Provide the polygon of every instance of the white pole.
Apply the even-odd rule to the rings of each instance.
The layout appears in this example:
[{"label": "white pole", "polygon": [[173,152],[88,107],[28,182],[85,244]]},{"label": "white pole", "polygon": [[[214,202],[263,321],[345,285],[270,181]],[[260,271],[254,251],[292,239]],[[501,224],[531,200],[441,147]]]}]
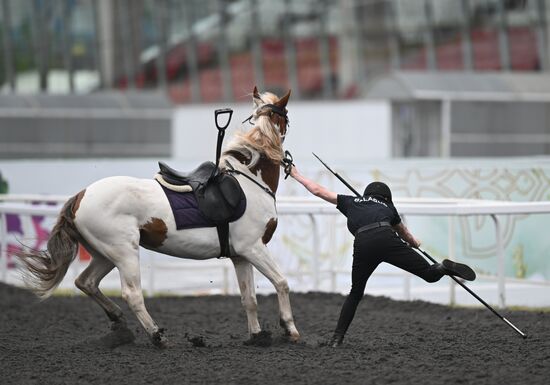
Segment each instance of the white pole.
[{"label": "white pole", "polygon": [[498,302],[500,308],[505,308],[505,263],[503,247],[499,221],[496,215],[492,213],[491,217],[495,223],[496,241],[496,249],[498,268],[497,278],[498,286]]},{"label": "white pole", "polygon": [[406,301],[410,301],[411,299],[411,275],[409,274],[404,274],[404,298]]},{"label": "white pole", "polygon": [[320,250],[319,245],[320,240],[318,228],[317,223],[313,214],[309,214],[310,219],[312,224],[313,238],[313,245],[312,249],[313,255],[312,262],[313,286],[315,291],[319,291],[319,254]]},{"label": "white pole", "polygon": [[[404,280],[403,281],[404,299],[408,301],[412,300],[411,299],[411,275],[409,274],[404,274],[403,276]],[[402,220],[403,224],[405,224],[406,226],[407,218],[403,215],[401,215]]]},{"label": "white pole", "polygon": [[229,280],[228,276],[229,274],[227,265],[224,265],[223,268],[223,293],[224,295],[228,295],[229,293]]},{"label": "white pole", "polygon": [[[449,231],[448,235],[449,239],[449,248],[448,252],[450,260],[455,260],[455,242],[454,229],[455,231],[454,222],[454,217],[450,216],[449,219]],[[456,303],[456,285],[455,281],[451,279],[449,282],[449,295],[450,293],[449,304],[453,307]]]},{"label": "white pole", "polygon": [[0,215],[0,260],[1,272],[2,282],[7,282],[7,272],[8,268],[7,253],[7,244],[6,217],[5,213],[1,212]]},{"label": "white pole", "polygon": [[155,287],[154,283],[155,277],[155,267],[156,269],[154,257],[152,252],[148,252],[148,257],[150,265],[149,276],[148,289],[147,296],[151,298],[154,294]]}]

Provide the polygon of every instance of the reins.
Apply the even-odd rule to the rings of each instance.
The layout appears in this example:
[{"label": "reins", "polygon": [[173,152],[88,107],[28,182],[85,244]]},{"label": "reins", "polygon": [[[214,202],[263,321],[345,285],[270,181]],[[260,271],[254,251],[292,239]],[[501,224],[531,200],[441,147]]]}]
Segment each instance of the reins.
[{"label": "reins", "polygon": [[292,167],[293,165],[294,167],[293,158],[290,152],[291,151],[286,150],[283,158],[281,161],[281,166],[283,167],[285,174],[285,180],[290,176]]}]

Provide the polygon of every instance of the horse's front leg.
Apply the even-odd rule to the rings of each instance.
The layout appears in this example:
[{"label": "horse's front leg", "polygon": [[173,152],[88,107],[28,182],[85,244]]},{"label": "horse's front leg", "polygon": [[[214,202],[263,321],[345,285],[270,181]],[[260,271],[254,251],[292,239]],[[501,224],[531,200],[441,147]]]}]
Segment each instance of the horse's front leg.
[{"label": "horse's front leg", "polygon": [[277,264],[273,259],[268,249],[264,244],[260,242],[249,251],[244,257],[266,277],[274,286],[277,293],[280,312],[280,324],[283,328],[291,341],[297,341],[300,337],[299,333],[295,326],[290,303],[289,294],[289,288],[288,283]]},{"label": "horse's front leg", "polygon": [[261,330],[258,320],[257,309],[257,301],[254,283],[254,273],[252,264],[242,257],[232,257],[231,259],[234,265],[238,282],[241,295],[241,302],[246,312],[248,324],[248,331],[251,336],[258,334]]}]

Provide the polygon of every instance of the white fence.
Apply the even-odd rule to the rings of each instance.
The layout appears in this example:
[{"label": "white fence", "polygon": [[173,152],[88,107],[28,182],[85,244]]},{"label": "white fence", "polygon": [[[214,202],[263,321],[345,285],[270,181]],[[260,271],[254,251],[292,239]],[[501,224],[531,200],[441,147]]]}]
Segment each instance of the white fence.
[{"label": "white fence", "polygon": [[[490,293],[497,295],[495,302],[502,308],[506,306],[506,288],[513,284],[536,285],[538,291],[544,292],[550,285],[550,281],[546,280],[535,281],[509,278],[505,276],[505,259],[500,217],[511,215],[550,214],[550,202],[515,202],[445,199],[410,199],[396,199],[396,206],[404,219],[416,216],[444,216],[449,218],[448,258],[454,259],[456,243],[453,218],[464,216],[488,216],[493,220],[496,240],[496,255],[498,266],[496,276],[478,275],[480,279],[497,283],[488,288]],[[172,258],[167,263],[155,257],[152,252],[143,249],[142,254],[144,289],[148,295],[172,289],[177,292],[179,281],[187,281],[186,294],[209,294],[213,293],[234,294],[239,291],[234,282],[232,264],[226,260],[195,261]],[[350,266],[332,266],[326,270],[317,259],[321,252],[321,237],[318,226],[329,216],[339,215],[335,207],[315,198],[302,198],[280,197],[277,202],[279,216],[307,216],[311,229],[311,259],[309,269],[289,270],[285,271],[287,277],[302,278],[309,275],[308,287],[301,288],[305,291],[318,290],[335,292],[340,291],[337,284],[339,276],[350,273]],[[60,204],[68,198],[64,196],[18,195],[2,195],[0,201],[0,280],[14,284],[21,284],[8,265],[8,246],[7,215],[15,214],[22,217],[43,216],[53,220],[59,212],[59,206],[47,206],[44,202]],[[375,273],[372,277],[385,275],[401,277],[401,299],[411,299],[411,275],[403,272],[382,272]],[[67,274],[67,287],[72,287],[72,282],[85,264],[73,262],[72,273]],[[451,304],[457,303],[454,281],[449,280],[447,302]],[[199,279],[195,286],[190,282],[195,277],[201,276],[201,272],[207,272],[207,277],[216,277],[205,284],[205,279]],[[118,286],[118,276],[114,272],[105,277],[111,276],[112,285]],[[321,277],[330,276],[328,285],[321,285]],[[31,202],[41,202],[37,205]]]}]

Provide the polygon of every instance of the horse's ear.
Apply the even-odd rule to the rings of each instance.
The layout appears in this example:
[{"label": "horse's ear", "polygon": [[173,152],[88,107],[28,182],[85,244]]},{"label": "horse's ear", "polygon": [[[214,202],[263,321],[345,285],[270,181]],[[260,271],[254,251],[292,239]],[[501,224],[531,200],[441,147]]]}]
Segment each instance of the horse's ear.
[{"label": "horse's ear", "polygon": [[255,106],[259,106],[259,105],[263,104],[263,102],[256,86],[254,86],[253,95],[253,101]]},{"label": "horse's ear", "polygon": [[282,108],[286,107],[287,104],[291,93],[291,90],[288,90],[287,94],[280,99],[274,104],[277,105],[277,106]]},{"label": "horse's ear", "polygon": [[254,98],[256,98],[260,99],[260,96],[258,91],[257,86],[254,86],[253,93]]}]

